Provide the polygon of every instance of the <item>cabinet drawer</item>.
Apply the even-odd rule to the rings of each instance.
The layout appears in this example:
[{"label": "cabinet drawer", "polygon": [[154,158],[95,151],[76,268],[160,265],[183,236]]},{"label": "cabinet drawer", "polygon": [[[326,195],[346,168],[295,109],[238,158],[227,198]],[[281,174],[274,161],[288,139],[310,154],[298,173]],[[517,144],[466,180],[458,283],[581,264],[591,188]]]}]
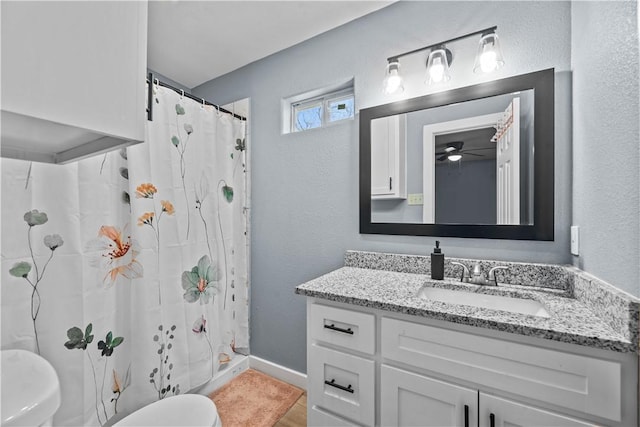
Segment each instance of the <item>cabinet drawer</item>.
[{"label": "cabinet drawer", "polygon": [[383,318],[381,332],[382,357],[388,359],[502,390],[506,392],[617,421],[621,421],[621,365],[617,362],[588,357],[490,338],[393,319]]},{"label": "cabinet drawer", "polygon": [[374,315],[370,314],[330,307],[314,303],[310,305],[309,319],[310,325],[310,335],[311,339],[323,342],[368,354],[373,355],[375,351],[375,319]]},{"label": "cabinet drawer", "polygon": [[309,362],[308,371],[308,393],[309,405],[327,409],[354,422],[369,425],[374,425],[374,399],[375,395],[374,362],[366,359],[322,347],[313,343],[308,349],[308,358]]},{"label": "cabinet drawer", "polygon": [[307,427],[313,427],[315,426],[320,427],[357,427],[357,425],[338,417],[333,415],[314,406],[308,408],[307,417]]}]

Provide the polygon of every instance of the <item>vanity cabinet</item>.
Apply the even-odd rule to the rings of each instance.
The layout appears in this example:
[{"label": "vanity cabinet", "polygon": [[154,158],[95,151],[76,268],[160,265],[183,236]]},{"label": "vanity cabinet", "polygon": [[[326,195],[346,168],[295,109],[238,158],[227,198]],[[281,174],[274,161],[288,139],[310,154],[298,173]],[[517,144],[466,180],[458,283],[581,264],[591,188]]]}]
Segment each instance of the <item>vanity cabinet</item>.
[{"label": "vanity cabinet", "polygon": [[371,195],[373,199],[406,199],[406,114],[379,118],[371,121]]},{"label": "vanity cabinet", "polygon": [[624,426],[637,424],[636,380],[637,359],[632,355],[543,340],[362,307],[308,298],[308,357],[308,425],[453,426],[483,427],[522,426],[588,426],[599,425]]},{"label": "vanity cabinet", "polygon": [[54,163],[64,163],[144,140],[146,109],[147,2],[143,1],[87,1],[81,2],[51,1],[37,2],[10,1],[1,3],[2,97],[2,156],[20,159]]}]

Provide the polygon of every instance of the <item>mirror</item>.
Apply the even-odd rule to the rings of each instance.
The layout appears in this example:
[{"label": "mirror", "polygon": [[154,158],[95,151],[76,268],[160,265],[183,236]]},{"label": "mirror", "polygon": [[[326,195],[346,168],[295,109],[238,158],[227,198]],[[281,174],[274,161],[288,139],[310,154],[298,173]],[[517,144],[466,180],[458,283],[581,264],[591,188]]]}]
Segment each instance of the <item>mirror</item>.
[{"label": "mirror", "polygon": [[360,232],[367,234],[396,234],[538,240],[553,240],[553,218],[554,70],[542,71],[360,110]]}]

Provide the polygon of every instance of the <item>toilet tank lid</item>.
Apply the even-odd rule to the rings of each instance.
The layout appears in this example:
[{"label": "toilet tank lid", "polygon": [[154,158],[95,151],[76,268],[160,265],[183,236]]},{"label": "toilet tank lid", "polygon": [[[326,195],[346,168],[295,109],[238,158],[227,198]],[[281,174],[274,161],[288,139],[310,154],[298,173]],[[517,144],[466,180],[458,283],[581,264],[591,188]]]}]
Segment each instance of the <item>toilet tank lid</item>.
[{"label": "toilet tank lid", "polygon": [[20,349],[0,350],[0,379],[2,391],[1,400],[2,411],[1,420],[1,426],[28,425],[39,425],[54,415],[60,405],[60,387],[58,377],[52,365],[44,358],[34,353]]}]

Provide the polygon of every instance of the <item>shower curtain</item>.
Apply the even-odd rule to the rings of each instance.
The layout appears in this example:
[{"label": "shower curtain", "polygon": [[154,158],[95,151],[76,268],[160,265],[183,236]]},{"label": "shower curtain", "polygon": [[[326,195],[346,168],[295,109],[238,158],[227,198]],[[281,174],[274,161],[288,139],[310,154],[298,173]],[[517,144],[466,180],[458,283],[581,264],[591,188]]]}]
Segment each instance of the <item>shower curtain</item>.
[{"label": "shower curtain", "polygon": [[53,421],[57,425],[106,425],[153,401],[188,391],[207,382],[237,355],[248,353],[248,264],[246,152],[245,122],[154,84],[153,121],[147,123],[147,142],[64,166],[2,159],[2,221],[1,316],[2,348],[25,348],[39,353],[53,364],[61,382],[62,404]]}]

